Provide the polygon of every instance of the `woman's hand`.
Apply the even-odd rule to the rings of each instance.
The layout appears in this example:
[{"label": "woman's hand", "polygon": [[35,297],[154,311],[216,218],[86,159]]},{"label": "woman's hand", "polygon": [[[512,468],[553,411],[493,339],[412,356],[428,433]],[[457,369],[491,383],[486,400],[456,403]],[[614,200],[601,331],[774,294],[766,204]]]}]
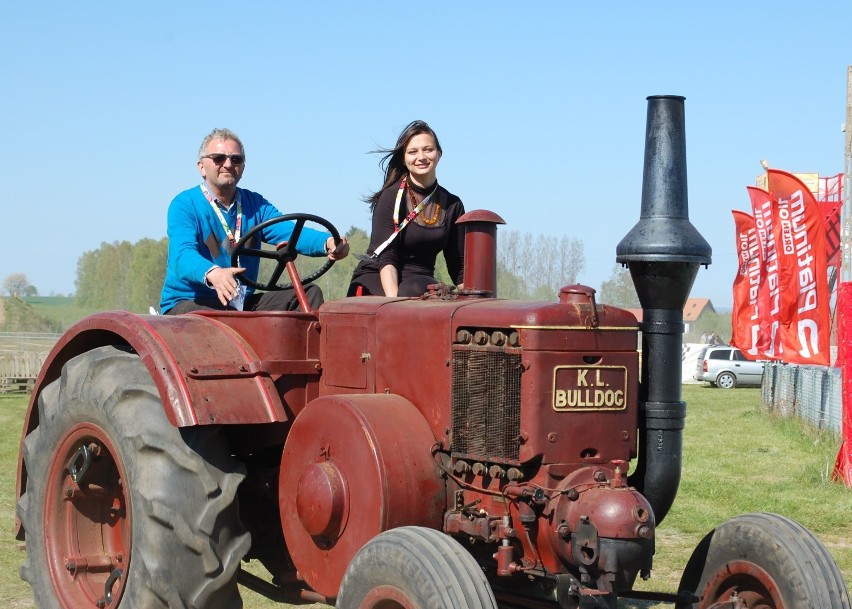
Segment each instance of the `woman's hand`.
[{"label": "woman's hand", "polygon": [[349,252],[349,243],[345,237],[341,237],[339,243],[335,245],[333,237],[329,237],[326,242],[325,247],[329,259],[334,260],[339,260],[348,256]]}]

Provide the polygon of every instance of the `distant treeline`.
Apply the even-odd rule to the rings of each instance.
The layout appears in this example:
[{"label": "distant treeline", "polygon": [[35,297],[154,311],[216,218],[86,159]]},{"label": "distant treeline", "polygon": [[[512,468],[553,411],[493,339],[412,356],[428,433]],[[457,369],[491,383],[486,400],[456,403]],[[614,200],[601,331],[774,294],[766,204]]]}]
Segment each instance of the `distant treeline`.
[{"label": "distant treeline", "polygon": [[[143,239],[134,244],[127,241],[101,244],[98,249],[84,253],[77,262],[76,303],[81,307],[106,310],[115,309],[141,313],[158,306],[165,273],[168,246],[167,238],[159,240]],[[556,300],[560,287],[574,283],[585,266],[582,241],[567,237],[538,236],[509,230],[498,237],[498,292],[500,297],[529,300]],[[353,255],[335,264],[328,273],[317,280],[327,301],[345,297],[352,273],[358,261]],[[351,252],[367,252],[370,237],[363,229],[352,227],[345,235],[350,242]],[[324,263],[325,259],[300,256],[296,265],[304,276]],[[439,257],[436,273],[439,280],[450,283],[443,257]],[[263,260],[261,270],[261,280],[269,275],[270,262]]]}]

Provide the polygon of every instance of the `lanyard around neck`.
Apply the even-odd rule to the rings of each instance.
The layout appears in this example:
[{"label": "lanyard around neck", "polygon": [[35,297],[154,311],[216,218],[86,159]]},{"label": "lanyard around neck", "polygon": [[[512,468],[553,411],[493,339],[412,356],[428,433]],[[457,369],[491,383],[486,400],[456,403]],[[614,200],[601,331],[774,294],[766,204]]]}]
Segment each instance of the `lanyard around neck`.
[{"label": "lanyard around neck", "polygon": [[437,191],[438,186],[437,181],[434,188],[408,215],[400,225],[398,219],[402,196],[407,186],[407,177],[402,179],[398,192],[396,196],[393,215],[394,231],[396,233],[400,231],[412,220],[416,217],[429,202],[433,196]]},{"label": "lanyard around neck", "polygon": [[403,229],[417,216],[436,193],[439,185],[436,183],[434,188],[406,217],[400,224],[398,220],[401,200],[407,184],[407,178],[403,178],[400,185],[396,198],[393,215],[394,231],[387,240],[380,245],[371,255],[371,258],[376,259],[390,244]]},{"label": "lanyard around neck", "polygon": [[232,245],[236,244],[240,240],[242,219],[241,200],[239,189],[236,192],[236,211],[237,215],[235,229],[233,233],[231,231],[217,201],[209,191],[205,183],[201,182],[201,189],[217,216],[228,238]]}]

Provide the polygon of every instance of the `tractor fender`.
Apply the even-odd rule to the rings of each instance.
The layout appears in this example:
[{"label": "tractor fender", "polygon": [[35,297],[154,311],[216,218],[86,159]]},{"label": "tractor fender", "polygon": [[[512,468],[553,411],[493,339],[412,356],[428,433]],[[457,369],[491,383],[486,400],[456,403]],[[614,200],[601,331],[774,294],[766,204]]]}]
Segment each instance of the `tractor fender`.
[{"label": "tractor fender", "polygon": [[312,401],[296,418],[285,443],[279,477],[279,504],[282,527],[288,550],[299,573],[312,588],[327,597],[335,597],[345,572],[354,555],[370,540],[384,531],[403,526],[420,526],[440,530],[447,493],[434,459],[435,438],[424,417],[410,401],[396,394],[323,396]]},{"label": "tractor fender", "polygon": [[[27,411],[21,437],[21,448],[26,437],[39,423],[38,401],[40,393],[61,375],[63,366],[74,357],[101,346],[111,345],[135,352],[147,369],[158,391],[168,420],[177,427],[214,424],[238,424],[280,422],[289,420],[273,381],[265,369],[268,362],[259,361],[250,345],[234,330],[214,317],[201,315],[160,316],[138,315],[126,312],[103,312],[86,317],[67,330],[48,355],[36,380]],[[16,489],[18,498],[26,487],[27,475],[19,458]]]},{"label": "tractor fender", "polygon": [[38,422],[37,400],[41,390],[60,376],[63,365],[75,356],[104,345],[125,346],[137,354],[149,372],[159,392],[167,418],[176,427],[212,424],[239,424],[281,422],[289,420],[272,380],[250,345],[234,330],[214,317],[202,315],[153,316],[114,311],[90,315],[71,327],[60,339],[49,354],[37,378],[27,413],[25,436]]}]

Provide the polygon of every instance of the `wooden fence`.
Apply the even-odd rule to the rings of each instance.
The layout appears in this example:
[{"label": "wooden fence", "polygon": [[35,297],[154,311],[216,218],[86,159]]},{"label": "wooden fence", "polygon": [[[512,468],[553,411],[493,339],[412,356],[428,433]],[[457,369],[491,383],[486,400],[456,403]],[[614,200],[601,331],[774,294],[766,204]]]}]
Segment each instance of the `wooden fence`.
[{"label": "wooden fence", "polygon": [[0,393],[29,391],[33,388],[35,380],[50,350],[61,335],[57,334],[32,333],[0,333]]}]

